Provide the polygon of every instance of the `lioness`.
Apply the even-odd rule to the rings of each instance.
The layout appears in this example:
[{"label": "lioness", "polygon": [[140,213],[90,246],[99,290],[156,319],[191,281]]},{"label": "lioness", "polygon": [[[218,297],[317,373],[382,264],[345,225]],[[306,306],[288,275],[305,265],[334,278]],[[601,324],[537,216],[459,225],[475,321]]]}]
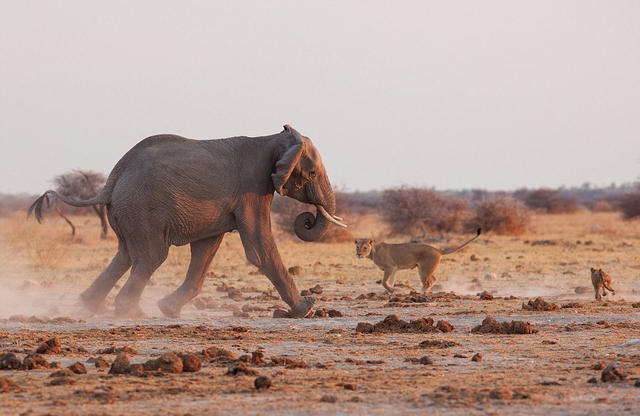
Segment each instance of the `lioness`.
[{"label": "lioness", "polygon": [[[615,290],[611,286],[612,278],[606,273],[601,269],[597,269],[591,268],[591,280],[594,288],[596,300],[601,300],[603,296],[607,296],[605,288],[611,292],[615,295]],[[600,290],[602,291],[602,295],[600,294]]]},{"label": "lioness", "polygon": [[421,292],[427,292],[436,282],[434,271],[440,263],[442,255],[450,254],[460,250],[477,239],[481,233],[481,228],[478,228],[476,236],[457,248],[445,251],[441,251],[427,244],[415,243],[394,244],[374,243],[372,239],[356,239],[356,257],[360,259],[366,257],[371,259],[384,273],[382,283],[386,290],[392,293],[394,290],[395,274],[397,270],[418,268],[420,277],[423,285]]}]

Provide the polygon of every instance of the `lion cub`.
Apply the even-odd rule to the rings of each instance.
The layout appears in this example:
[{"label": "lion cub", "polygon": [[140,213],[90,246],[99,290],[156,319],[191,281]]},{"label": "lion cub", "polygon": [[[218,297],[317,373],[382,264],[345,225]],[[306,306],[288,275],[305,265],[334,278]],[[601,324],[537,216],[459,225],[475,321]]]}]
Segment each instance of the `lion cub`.
[{"label": "lion cub", "polygon": [[[597,269],[591,268],[591,280],[594,288],[596,300],[601,300],[603,296],[607,296],[605,289],[611,292],[615,295],[615,290],[611,287],[612,278],[606,273],[601,269]],[[602,291],[602,295],[600,294],[600,290]]]},{"label": "lion cub", "polygon": [[477,239],[481,233],[481,228],[478,228],[476,236],[460,246],[454,249],[446,251],[441,251],[429,245],[420,243],[389,244],[383,243],[374,243],[372,239],[356,239],[356,257],[360,259],[366,257],[372,260],[378,268],[384,271],[382,283],[386,290],[392,293],[394,290],[395,274],[397,270],[418,268],[423,287],[422,292],[428,291],[436,282],[434,271],[440,263],[442,255],[450,254],[460,250]]}]

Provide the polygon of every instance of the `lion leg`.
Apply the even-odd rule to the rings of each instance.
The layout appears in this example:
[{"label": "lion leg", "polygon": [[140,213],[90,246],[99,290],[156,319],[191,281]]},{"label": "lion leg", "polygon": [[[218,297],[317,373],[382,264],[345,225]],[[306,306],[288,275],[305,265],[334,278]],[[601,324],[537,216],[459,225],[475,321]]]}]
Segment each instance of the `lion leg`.
[{"label": "lion leg", "polygon": [[598,286],[596,285],[594,286],[595,294],[595,299],[597,300],[601,300],[602,298],[600,294],[600,291]]},{"label": "lion leg", "polygon": [[392,278],[395,282],[395,274],[398,268],[394,267],[393,268],[389,268],[384,270],[384,275],[382,283],[385,288],[389,293],[393,293],[395,289],[390,284],[389,286],[389,282]]},{"label": "lion leg", "polygon": [[431,265],[427,263],[420,264],[418,265],[419,273],[420,278],[422,283],[422,287],[421,292],[425,293],[431,289],[435,284],[437,279],[434,274],[435,270],[438,266],[439,262],[438,263]]}]

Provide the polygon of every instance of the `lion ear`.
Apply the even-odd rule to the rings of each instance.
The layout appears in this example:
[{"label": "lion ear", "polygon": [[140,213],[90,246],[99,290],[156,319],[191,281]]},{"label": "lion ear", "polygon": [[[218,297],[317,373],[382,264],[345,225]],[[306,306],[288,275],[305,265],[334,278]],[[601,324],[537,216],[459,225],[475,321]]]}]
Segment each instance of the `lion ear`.
[{"label": "lion ear", "polygon": [[591,269],[591,273],[594,273],[596,271],[592,266]]},{"label": "lion ear", "polygon": [[372,239],[368,239],[367,243],[370,245],[372,245],[373,242]]},{"label": "lion ear", "polygon": [[356,238],[354,241],[355,244],[358,244],[358,240]]},{"label": "lion ear", "polygon": [[292,137],[293,141],[276,163],[275,168],[275,173],[272,173],[272,179],[275,190],[282,195],[286,195],[286,190],[282,189],[288,180],[295,167],[298,163],[304,151],[304,142],[301,136],[297,131],[287,124],[283,127]]}]

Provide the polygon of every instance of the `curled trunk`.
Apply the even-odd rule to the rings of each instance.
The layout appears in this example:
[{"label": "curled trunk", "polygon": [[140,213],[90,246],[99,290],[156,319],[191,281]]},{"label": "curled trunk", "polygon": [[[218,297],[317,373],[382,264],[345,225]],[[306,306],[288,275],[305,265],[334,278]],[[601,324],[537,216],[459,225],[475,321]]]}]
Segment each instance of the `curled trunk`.
[{"label": "curled trunk", "polygon": [[[331,224],[316,208],[316,213],[315,217],[311,212],[304,212],[297,217],[294,223],[294,230],[297,237],[304,241],[311,242],[316,241],[322,237],[327,231]],[[335,215],[335,200],[332,192],[326,203],[322,205],[330,215]]]}]

